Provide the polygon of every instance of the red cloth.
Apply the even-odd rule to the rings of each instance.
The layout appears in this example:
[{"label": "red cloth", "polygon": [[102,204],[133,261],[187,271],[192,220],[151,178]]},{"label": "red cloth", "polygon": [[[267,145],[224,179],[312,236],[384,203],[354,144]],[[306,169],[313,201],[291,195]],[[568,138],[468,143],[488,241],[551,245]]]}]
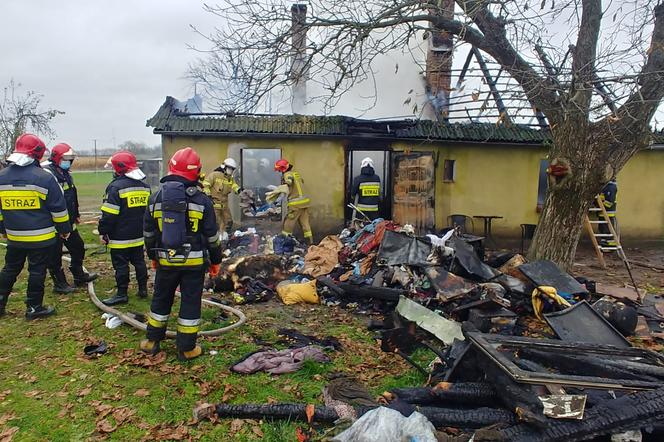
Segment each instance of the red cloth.
[{"label": "red cloth", "polygon": [[395,231],[402,227],[392,221],[383,221],[377,225],[373,234],[369,233],[362,235],[358,241],[359,250],[366,255],[379,246],[382,241],[384,234],[386,230]]}]

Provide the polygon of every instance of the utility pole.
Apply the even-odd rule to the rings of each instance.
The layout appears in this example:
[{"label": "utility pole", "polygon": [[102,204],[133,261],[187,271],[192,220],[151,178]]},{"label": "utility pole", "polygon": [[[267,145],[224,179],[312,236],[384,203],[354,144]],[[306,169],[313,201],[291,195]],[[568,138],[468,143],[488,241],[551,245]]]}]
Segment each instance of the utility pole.
[{"label": "utility pole", "polygon": [[93,139],[94,145],[94,165],[95,175],[97,172],[97,139]]}]

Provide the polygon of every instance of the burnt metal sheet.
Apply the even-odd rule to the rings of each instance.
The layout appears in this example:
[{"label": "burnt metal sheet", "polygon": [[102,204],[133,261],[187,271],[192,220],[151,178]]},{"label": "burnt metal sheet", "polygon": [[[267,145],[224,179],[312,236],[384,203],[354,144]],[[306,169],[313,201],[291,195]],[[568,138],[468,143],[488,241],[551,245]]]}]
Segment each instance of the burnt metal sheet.
[{"label": "burnt metal sheet", "polygon": [[427,267],[424,272],[430,281],[433,287],[436,291],[437,297],[440,301],[446,302],[463,296],[467,294],[477,287],[477,284],[471,282],[461,277],[446,271],[443,267],[435,266]]},{"label": "burnt metal sheet", "polygon": [[557,385],[614,390],[644,390],[661,388],[662,383],[649,380],[609,378],[574,374],[560,374],[548,370],[535,372],[525,370],[519,367],[515,362],[519,357],[519,353],[528,349],[538,350],[553,355],[572,357],[580,355],[597,359],[610,361],[614,364],[620,361],[638,362],[656,367],[664,367],[664,356],[648,350],[636,348],[622,348],[605,345],[568,342],[550,339],[541,339],[480,333],[476,332],[466,332],[466,337],[476,349],[485,355],[516,382],[539,385]]},{"label": "burnt metal sheet", "polygon": [[538,286],[550,286],[556,288],[559,294],[573,294],[588,293],[587,289],[583,286],[571,276],[559,268],[554,262],[546,260],[536,261],[524,264],[517,268]]},{"label": "burnt metal sheet", "polygon": [[595,282],[595,292],[599,295],[607,295],[613,298],[621,300],[626,300],[639,303],[645,295],[645,290],[641,290],[637,293],[636,289],[629,287],[621,287]]},{"label": "burnt metal sheet", "polygon": [[547,322],[561,340],[573,342],[581,342],[611,345],[618,347],[628,348],[631,347],[630,343],[600,314],[591,307],[585,300],[577,303],[571,307],[561,311],[545,314],[544,317]]},{"label": "burnt metal sheet", "polygon": [[500,273],[481,261],[475,252],[472,246],[463,240],[457,237],[453,237],[451,241],[452,247],[455,251],[455,258],[459,265],[470,275],[484,281],[490,280]]},{"label": "burnt metal sheet", "polygon": [[422,266],[430,265],[427,259],[431,252],[431,244],[424,240],[416,237],[412,237],[405,234],[387,230],[385,233],[380,246],[378,254],[378,258],[381,263],[391,266],[405,264],[409,265]]}]

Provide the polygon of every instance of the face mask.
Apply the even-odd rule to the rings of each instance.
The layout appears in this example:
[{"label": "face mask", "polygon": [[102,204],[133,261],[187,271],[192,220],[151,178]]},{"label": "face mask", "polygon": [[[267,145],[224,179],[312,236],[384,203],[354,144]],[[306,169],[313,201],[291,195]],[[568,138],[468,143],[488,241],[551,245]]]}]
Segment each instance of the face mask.
[{"label": "face mask", "polygon": [[69,170],[71,166],[71,161],[69,160],[62,160],[59,166],[61,169],[65,170]]}]

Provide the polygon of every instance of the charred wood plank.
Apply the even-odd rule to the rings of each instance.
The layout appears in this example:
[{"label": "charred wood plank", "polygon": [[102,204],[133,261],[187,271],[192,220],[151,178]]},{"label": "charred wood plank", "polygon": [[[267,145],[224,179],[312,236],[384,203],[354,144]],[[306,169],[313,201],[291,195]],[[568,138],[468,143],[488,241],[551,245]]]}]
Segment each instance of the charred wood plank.
[{"label": "charred wood plank", "polygon": [[454,383],[442,382],[433,387],[403,388],[396,388],[389,391],[397,397],[397,398],[411,404],[421,405],[444,404],[485,405],[494,405],[499,401],[495,390],[490,384],[482,383]]}]

